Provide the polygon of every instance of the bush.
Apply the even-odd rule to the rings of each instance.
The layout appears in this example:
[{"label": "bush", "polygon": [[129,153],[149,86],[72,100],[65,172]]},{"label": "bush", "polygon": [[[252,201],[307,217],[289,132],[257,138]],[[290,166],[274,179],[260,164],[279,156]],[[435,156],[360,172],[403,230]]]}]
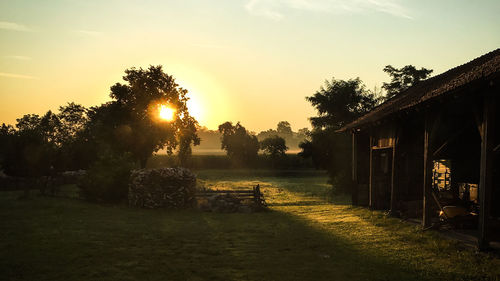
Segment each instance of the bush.
[{"label": "bush", "polygon": [[193,206],[195,202],[196,184],[196,177],[190,170],[183,168],[160,168],[158,169],[142,169],[134,170],[130,177],[129,193],[128,196],[130,206],[146,208],[171,208],[175,209],[189,207]]},{"label": "bush", "polygon": [[127,198],[128,188],[128,184],[131,170],[134,166],[130,156],[126,154],[121,155],[108,152],[100,156],[98,160],[92,164],[84,177],[79,181],[78,186],[80,189],[81,196],[90,201],[97,202],[119,202]]}]

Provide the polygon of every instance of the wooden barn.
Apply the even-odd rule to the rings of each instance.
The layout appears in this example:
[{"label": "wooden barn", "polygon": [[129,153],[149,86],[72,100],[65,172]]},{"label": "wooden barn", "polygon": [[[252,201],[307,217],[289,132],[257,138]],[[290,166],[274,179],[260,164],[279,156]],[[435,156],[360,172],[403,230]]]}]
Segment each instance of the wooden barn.
[{"label": "wooden barn", "polygon": [[427,227],[443,220],[454,222],[462,227],[476,229],[479,247],[486,248],[492,240],[500,241],[500,121],[499,105],[500,93],[500,48],[469,62],[421,82],[375,108],[370,112],[342,128],[341,131],[352,133],[352,175],[354,183],[352,192],[353,204],[369,206],[374,209],[390,210],[390,214],[421,219],[423,226]]}]

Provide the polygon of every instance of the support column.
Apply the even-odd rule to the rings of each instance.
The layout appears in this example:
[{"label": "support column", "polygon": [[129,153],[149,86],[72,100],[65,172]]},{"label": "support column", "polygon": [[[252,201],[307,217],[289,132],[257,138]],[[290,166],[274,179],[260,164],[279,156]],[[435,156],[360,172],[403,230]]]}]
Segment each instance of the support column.
[{"label": "support column", "polygon": [[373,206],[374,201],[373,184],[373,137],[371,133],[370,132],[369,147],[370,145],[369,160],[369,207],[372,208]]},{"label": "support column", "polygon": [[424,162],[423,169],[424,173],[423,188],[423,211],[422,226],[425,228],[430,226],[431,211],[432,189],[432,160],[430,146],[430,140],[431,124],[430,119],[427,113],[425,117],[424,142]]},{"label": "support column", "polygon": [[396,208],[397,199],[396,192],[398,192],[397,188],[396,187],[396,167],[396,154],[397,138],[395,135],[392,150],[392,157],[391,178],[391,194],[390,209],[390,213],[394,215],[396,211],[397,207]]},{"label": "support column", "polygon": [[489,93],[485,96],[483,110],[483,119],[481,125],[481,134],[482,138],[481,147],[480,173],[479,192],[479,202],[480,206],[479,215],[479,224],[478,245],[479,249],[485,249],[489,247],[489,221],[493,183],[493,177],[494,137],[495,131],[494,127],[495,111],[495,97],[493,93]]},{"label": "support column", "polygon": [[358,205],[358,177],[357,172],[358,168],[357,149],[358,149],[357,144],[357,138],[354,130],[352,133],[352,183],[351,187],[352,205]]}]

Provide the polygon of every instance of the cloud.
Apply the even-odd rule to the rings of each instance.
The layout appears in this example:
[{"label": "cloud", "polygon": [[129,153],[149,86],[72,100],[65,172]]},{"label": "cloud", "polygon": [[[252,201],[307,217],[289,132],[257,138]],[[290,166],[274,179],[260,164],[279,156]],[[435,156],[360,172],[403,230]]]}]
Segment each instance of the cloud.
[{"label": "cloud", "polygon": [[12,55],[10,56],[4,56],[4,58],[10,59],[21,60],[25,61],[33,59],[31,57],[25,56],[16,55]]},{"label": "cloud", "polygon": [[38,80],[39,78],[34,76],[24,75],[19,74],[7,73],[0,72],[0,77],[13,78],[19,79],[23,79]]},{"label": "cloud", "polygon": [[31,29],[21,24],[10,22],[0,21],[0,29],[6,30],[19,31],[27,32],[32,31]]},{"label": "cloud", "polygon": [[318,12],[334,14],[358,14],[373,11],[388,14],[394,16],[408,19],[412,19],[407,10],[397,2],[400,0],[249,0],[245,6],[245,8],[251,15],[262,16],[277,21],[281,20],[285,17],[283,11],[288,9],[312,12]]},{"label": "cloud", "polygon": [[74,30],[73,32],[80,34],[82,34],[84,35],[98,37],[103,35],[103,33],[98,31],[84,30]]},{"label": "cloud", "polygon": [[385,13],[390,14],[394,16],[399,17],[410,19],[412,19],[407,10],[402,6],[398,4],[394,1],[382,0],[367,0],[367,3],[375,10]]},{"label": "cloud", "polygon": [[251,14],[259,16],[267,17],[268,18],[276,21],[281,20],[284,16],[280,13],[273,11],[275,8],[279,8],[279,7],[278,3],[282,1],[274,1],[270,0],[266,1],[258,0],[250,0],[245,6],[246,10]]}]

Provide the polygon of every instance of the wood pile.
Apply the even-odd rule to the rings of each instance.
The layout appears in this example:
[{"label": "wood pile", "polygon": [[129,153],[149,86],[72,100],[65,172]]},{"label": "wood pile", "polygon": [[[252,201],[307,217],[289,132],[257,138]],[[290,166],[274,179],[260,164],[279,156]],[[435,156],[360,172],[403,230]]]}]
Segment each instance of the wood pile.
[{"label": "wood pile", "polygon": [[156,208],[167,208],[174,209],[190,207],[195,203],[196,183],[196,177],[190,170],[183,168],[159,168],[157,169],[143,169],[133,170],[131,174],[129,186],[128,200],[130,206],[153,209]]},{"label": "wood pile", "polygon": [[260,191],[260,186],[258,185],[251,190],[201,190],[196,194],[198,206],[201,210],[215,212],[223,212],[227,213],[238,212],[248,213],[266,210],[266,204],[262,194]]}]

